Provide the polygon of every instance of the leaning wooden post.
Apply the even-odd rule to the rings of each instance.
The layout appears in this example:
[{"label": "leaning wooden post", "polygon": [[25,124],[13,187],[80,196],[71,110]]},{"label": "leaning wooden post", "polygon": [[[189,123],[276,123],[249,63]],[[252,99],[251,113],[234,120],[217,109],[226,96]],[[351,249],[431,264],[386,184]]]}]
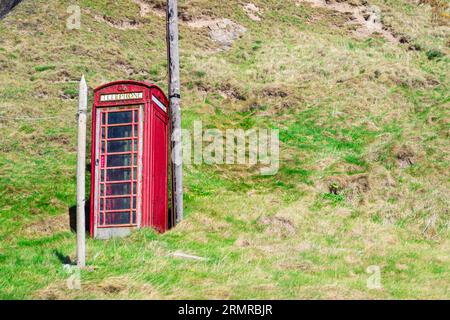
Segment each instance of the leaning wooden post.
[{"label": "leaning wooden post", "polygon": [[180,90],[179,52],[178,17],[177,0],[167,0],[167,40],[169,71],[169,95],[171,115],[172,135],[171,139],[172,157],[172,209],[176,218],[176,223],[179,223],[183,218],[183,201],[182,178],[182,144],[181,129]]},{"label": "leaning wooden post", "polygon": [[78,138],[77,161],[77,224],[77,263],[78,267],[83,268],[85,267],[86,254],[85,239],[85,165],[86,143],[86,130],[87,108],[87,100],[88,90],[84,75],[83,75],[80,81],[79,90],[78,124]]}]

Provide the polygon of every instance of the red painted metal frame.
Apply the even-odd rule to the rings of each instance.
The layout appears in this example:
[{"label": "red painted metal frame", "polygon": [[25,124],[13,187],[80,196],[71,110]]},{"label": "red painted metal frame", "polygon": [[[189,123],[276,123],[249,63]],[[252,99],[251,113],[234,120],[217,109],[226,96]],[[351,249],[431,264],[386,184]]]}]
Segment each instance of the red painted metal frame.
[{"label": "red painted metal frame", "polygon": [[[169,228],[168,213],[168,202],[167,177],[170,123],[169,122],[169,102],[162,90],[155,85],[149,83],[127,80],[123,80],[102,85],[94,90],[94,103],[92,113],[92,140],[91,181],[91,220],[90,231],[94,238],[95,228],[122,227],[127,227],[139,225],[143,227],[152,227],[160,232],[164,232]],[[138,109],[138,105],[144,105],[142,116],[143,117],[142,144],[143,148],[141,162],[142,166],[141,185],[141,221],[124,225],[100,226],[94,216],[100,217],[100,200],[97,209],[95,205],[96,184],[96,149],[97,139],[102,139],[101,134],[102,123],[100,123],[99,137],[96,137],[97,121],[97,110],[104,112],[115,112],[111,108],[120,107],[125,109],[119,111]],[[132,93],[143,92],[143,99],[137,99],[121,101],[99,101],[102,95],[111,94]],[[130,183],[130,220],[134,211],[138,212],[138,208],[134,209],[132,203],[134,194],[133,185],[134,160],[132,155],[130,166],[131,170],[131,180],[117,181],[117,183]],[[166,113],[152,100],[152,96],[158,99],[166,108]],[[139,150],[134,150],[134,142],[130,152],[113,154],[134,154],[139,155]],[[135,140],[134,122],[134,111],[133,116],[132,135],[128,140]],[[111,140],[105,140],[105,147],[107,147],[106,141],[121,140],[127,140],[120,138]],[[123,198],[127,196],[118,196],[115,198]],[[140,144],[136,138],[138,149]],[[117,126],[128,125],[122,123]],[[116,210],[122,212],[128,210]],[[109,155],[106,148],[106,155]],[[104,209],[107,210],[104,202]],[[106,160],[104,170],[107,165]]]},{"label": "red painted metal frame", "polygon": [[[150,112],[145,113],[144,128],[144,140],[151,143],[144,143],[143,162],[150,165],[143,167],[143,190],[149,193],[150,197],[143,197],[143,202],[142,219],[143,225],[151,226],[161,232],[165,231],[169,228],[168,217],[167,197],[161,195],[167,195],[167,171],[168,151],[162,152],[154,146],[161,145],[168,146],[168,134],[161,135],[162,131],[168,132],[168,116],[152,101],[150,101]],[[153,95],[161,101],[163,96],[158,96],[158,92],[152,92]],[[162,125],[164,129],[158,131],[154,130],[157,125]],[[154,212],[164,212],[167,214],[154,214]],[[168,106],[168,100],[163,100],[165,105]],[[162,179],[159,174],[166,173]]]}]

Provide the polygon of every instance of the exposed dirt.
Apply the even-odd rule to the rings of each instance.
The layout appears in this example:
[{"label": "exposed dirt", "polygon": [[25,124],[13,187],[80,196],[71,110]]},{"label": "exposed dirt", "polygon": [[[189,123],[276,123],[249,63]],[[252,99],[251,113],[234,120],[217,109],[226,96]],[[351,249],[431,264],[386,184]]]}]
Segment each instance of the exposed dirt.
[{"label": "exposed dirt", "polygon": [[62,89],[60,92],[60,98],[64,100],[71,100],[76,98],[75,94],[71,93],[65,93]]},{"label": "exposed dirt", "polygon": [[[180,12],[179,15],[182,23],[193,29],[207,29],[210,38],[221,46],[221,49],[226,50],[230,48],[233,42],[244,34],[248,30],[243,26],[238,24],[226,18],[220,19],[215,19],[208,17],[201,17],[195,18],[187,12]],[[143,23],[133,19],[117,19],[109,17],[105,15],[95,15],[94,17],[97,21],[102,22],[111,27],[121,30],[137,29],[143,26]],[[133,0],[140,8],[139,17],[145,17],[151,14],[161,17],[165,17],[166,13],[163,5],[157,1],[145,0]],[[260,9],[254,5],[249,4],[243,7],[251,19],[259,21],[260,19],[259,15]]]},{"label": "exposed dirt", "polygon": [[229,83],[223,83],[219,89],[219,93],[220,93],[222,97],[230,99],[239,100],[243,101],[247,99],[246,94],[241,89],[236,87]]},{"label": "exposed dirt", "polygon": [[262,10],[254,4],[252,3],[248,3],[244,5],[243,8],[245,12],[250,19],[254,21],[261,21],[261,16]]},{"label": "exposed dirt", "polygon": [[371,188],[368,176],[365,174],[359,174],[350,176],[342,175],[331,177],[327,180],[328,192],[332,194],[341,195],[345,196],[348,200],[352,200],[361,196],[363,196],[371,190]]},{"label": "exposed dirt", "polygon": [[140,6],[140,16],[143,17],[147,16],[149,14],[154,14],[160,17],[165,17],[166,13],[164,9],[165,8],[162,8],[160,4],[156,3],[156,5],[153,1],[139,0],[133,0],[133,2]]},{"label": "exposed dirt", "polygon": [[[145,17],[150,14],[155,15],[161,18],[166,18],[166,0],[131,0],[135,3],[140,6],[140,16]],[[194,18],[183,5],[179,4],[178,11],[178,15],[180,19],[180,22],[185,22],[190,21]]]},{"label": "exposed dirt", "polygon": [[415,154],[413,150],[407,146],[403,145],[403,146],[395,148],[394,147],[394,151],[399,167],[402,168],[406,168],[414,164],[415,162]]},{"label": "exposed dirt", "polygon": [[94,18],[98,21],[106,24],[111,27],[121,30],[131,30],[140,28],[143,24],[136,21],[137,20],[126,19],[122,19],[118,20],[107,16],[105,15],[95,15]]},{"label": "exposed dirt", "polygon": [[231,48],[232,43],[237,39],[241,37],[247,30],[245,27],[234,22],[229,19],[214,19],[212,20],[207,18],[205,19],[201,19],[193,20],[187,23],[187,26],[198,29],[204,28],[208,28],[208,33],[211,39],[215,42],[219,44],[222,48],[226,50]]},{"label": "exposed dirt", "polygon": [[148,3],[142,0],[133,0],[134,3],[138,4],[140,8],[140,12],[139,13],[141,17],[144,17],[151,12],[152,12],[152,6]]},{"label": "exposed dirt", "polygon": [[241,237],[236,240],[235,245],[239,247],[249,247],[251,245],[249,240],[246,239]]},{"label": "exposed dirt", "polygon": [[75,81],[79,80],[71,76],[71,74],[65,70],[60,70],[62,71],[58,71],[56,75],[57,79],[58,80],[54,80],[53,83],[66,83],[71,81]]},{"label": "exposed dirt", "polygon": [[358,26],[354,32],[357,37],[365,38],[374,34],[380,34],[387,40],[394,43],[401,42],[386,26],[384,26],[381,20],[381,12],[378,7],[369,5],[365,2],[356,2],[333,0],[297,0],[297,5],[308,3],[314,7],[323,8],[339,12],[351,16],[347,24],[350,25],[354,25]]},{"label": "exposed dirt", "polygon": [[114,65],[123,72],[127,74],[129,76],[131,76],[138,73],[131,64],[124,60],[119,60],[115,61]]},{"label": "exposed dirt", "polygon": [[286,218],[282,217],[275,216],[273,217],[269,217],[265,216],[260,219],[257,223],[263,226],[267,226],[266,233],[272,234],[281,238],[286,238],[286,237],[294,235],[296,230],[293,222]]},{"label": "exposed dirt", "polygon": [[275,86],[271,85],[264,88],[261,92],[262,96],[267,97],[286,98],[289,94],[290,93],[286,92],[286,88],[284,88],[281,86]]},{"label": "exposed dirt", "polygon": [[43,88],[40,88],[35,91],[34,96],[35,97],[38,99],[44,99],[49,97],[49,93],[48,90],[47,90]]}]

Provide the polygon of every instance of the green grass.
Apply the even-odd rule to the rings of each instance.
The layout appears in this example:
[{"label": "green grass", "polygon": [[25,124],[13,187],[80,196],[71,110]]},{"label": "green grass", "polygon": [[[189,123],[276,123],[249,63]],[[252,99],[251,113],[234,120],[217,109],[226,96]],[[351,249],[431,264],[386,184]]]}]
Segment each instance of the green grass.
[{"label": "green grass", "polygon": [[[299,299],[382,299],[449,298],[449,213],[448,134],[449,72],[448,45],[430,23],[428,8],[400,0],[368,1],[380,7],[384,20],[396,31],[409,35],[420,50],[408,50],[408,44],[394,44],[376,36],[358,40],[343,25],[345,18],[336,13],[290,2],[252,1],[264,10],[262,22],[250,21],[236,1],[212,5],[207,0],[181,1],[181,9],[197,17],[209,12],[214,18],[227,17],[249,29],[228,51],[218,51],[206,31],[181,24],[182,127],[190,129],[197,120],[203,121],[203,128],[236,129],[271,128],[280,130],[280,168],[276,176],[259,176],[258,169],[245,166],[188,165],[184,166],[185,220],[174,229],[162,235],[150,230],[139,230],[126,239],[98,240],[87,239],[87,270],[81,270],[81,290],[70,290],[66,283],[72,274],[63,266],[75,260],[75,235],[69,228],[69,210],[75,206],[77,80],[84,74],[91,88],[116,79],[150,80],[167,90],[165,35],[165,22],[156,15],[138,17],[138,5],[130,1],[79,1],[82,11],[82,30],[65,30],[68,1],[51,4],[52,19],[46,19],[51,5],[42,0],[22,3],[0,23],[0,130],[0,299],[158,299]],[[119,30],[94,19],[97,14],[118,20],[135,19],[144,26],[131,30]],[[368,266],[380,267],[382,289],[368,289]],[[176,250],[207,258],[203,262],[172,257]],[[402,151],[407,150],[412,164],[402,168]]]},{"label": "green grass", "polygon": [[35,71],[39,72],[43,72],[47,70],[54,70],[56,67],[53,65],[43,65],[41,66],[37,66],[33,69],[35,69]]}]

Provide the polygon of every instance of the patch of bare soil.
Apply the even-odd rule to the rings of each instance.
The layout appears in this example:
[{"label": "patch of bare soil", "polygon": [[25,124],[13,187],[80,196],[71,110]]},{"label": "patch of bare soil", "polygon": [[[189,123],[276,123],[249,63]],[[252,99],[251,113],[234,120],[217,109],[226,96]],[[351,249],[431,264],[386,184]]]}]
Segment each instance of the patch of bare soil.
[{"label": "patch of bare soil", "polygon": [[[140,13],[139,13],[141,17],[145,17],[151,14],[155,15],[161,18],[166,18],[166,0],[131,0],[135,3],[140,6]],[[192,14],[188,11],[185,5],[179,4],[178,11],[179,18],[181,23],[193,20]]]},{"label": "patch of bare soil", "polygon": [[151,13],[156,15],[160,17],[165,17],[166,15],[165,9],[163,5],[161,3],[149,0],[133,0],[133,2],[140,6],[140,17],[144,17]]},{"label": "patch of bare soil", "polygon": [[281,98],[285,98],[289,96],[289,94],[286,89],[281,86],[276,86],[270,85],[261,90],[261,95],[265,97]]},{"label": "patch of bare soil", "polygon": [[251,245],[250,241],[244,238],[241,237],[236,240],[235,245],[238,247],[249,247]]},{"label": "patch of bare soil", "polygon": [[327,180],[328,192],[332,194],[341,195],[345,196],[348,200],[352,200],[356,198],[363,196],[371,190],[369,179],[367,174],[359,174],[357,175],[350,175],[352,176],[343,175],[331,177]]},{"label": "patch of bare soil", "polygon": [[187,26],[197,29],[208,29],[208,33],[210,38],[215,42],[219,44],[224,50],[230,49],[234,41],[242,36],[247,30],[245,27],[225,18],[226,19],[200,19],[194,20],[187,22]]},{"label": "patch of bare soil", "polygon": [[[212,40],[220,45],[222,49],[226,50],[230,48],[233,42],[244,34],[247,30],[245,27],[234,22],[229,19],[216,19],[205,17],[194,18],[191,14],[186,11],[180,11],[179,15],[182,23],[191,28],[198,29],[207,29],[209,36]],[[139,13],[140,17],[145,17],[152,13],[162,18],[166,16],[165,2],[157,0],[134,0],[132,1],[138,5],[140,9]],[[144,24],[134,19],[117,19],[109,17],[105,15],[95,15],[94,18],[98,21],[106,24],[111,27],[121,30],[139,29]],[[246,4],[244,9],[251,19],[258,21],[261,19],[259,15],[261,11],[259,8],[252,4]]]},{"label": "patch of bare soil", "polygon": [[71,93],[65,93],[62,89],[60,92],[60,98],[64,100],[71,100],[76,98],[75,94]]},{"label": "patch of bare soil", "polygon": [[219,91],[219,93],[222,97],[226,99],[239,100],[243,101],[247,99],[245,92],[239,88],[229,83],[224,83],[220,86]]},{"label": "patch of bare soil", "polygon": [[115,28],[121,30],[134,30],[139,28],[143,25],[142,24],[135,20],[129,19],[116,19],[109,17],[105,15],[95,15],[94,18],[98,21],[104,23],[113,28]]},{"label": "patch of bare soil", "polygon": [[114,65],[123,72],[130,76],[138,73],[131,64],[124,60],[119,60],[115,61]]},{"label": "patch of bare soil", "polygon": [[268,217],[266,216],[261,218],[257,223],[263,226],[267,226],[266,233],[283,238],[294,235],[296,230],[294,225],[292,221],[286,218],[276,216],[272,217]]},{"label": "patch of bare soil", "polygon": [[64,83],[72,81],[77,81],[77,79],[73,78],[66,70],[62,70],[57,72],[56,77],[57,79],[53,82],[56,83]]},{"label": "patch of bare soil", "polygon": [[46,217],[38,220],[26,226],[23,231],[23,234],[36,237],[39,236],[49,236],[59,232],[70,231],[70,224],[68,215],[63,214],[58,216]]},{"label": "patch of bare soil", "polygon": [[34,97],[38,99],[44,99],[48,98],[49,94],[49,93],[46,89],[42,88],[39,88],[35,90]]},{"label": "patch of bare soil", "polygon": [[394,153],[396,157],[397,161],[398,164],[400,168],[406,168],[414,164],[415,162],[415,158],[416,156],[414,152],[410,147],[404,145],[399,147],[394,148]]},{"label": "patch of bare soil", "polygon": [[358,2],[339,0],[296,0],[297,4],[308,3],[314,7],[323,8],[339,12],[351,16],[347,24],[357,26],[357,28],[354,32],[356,36],[363,38],[376,34],[380,34],[387,40],[394,43],[400,42],[398,38],[381,22],[381,11],[378,7],[369,5],[365,2]]},{"label": "patch of bare soil", "polygon": [[252,3],[248,3],[244,5],[243,8],[245,12],[250,19],[254,21],[261,21],[261,16],[262,10],[254,4]]}]

